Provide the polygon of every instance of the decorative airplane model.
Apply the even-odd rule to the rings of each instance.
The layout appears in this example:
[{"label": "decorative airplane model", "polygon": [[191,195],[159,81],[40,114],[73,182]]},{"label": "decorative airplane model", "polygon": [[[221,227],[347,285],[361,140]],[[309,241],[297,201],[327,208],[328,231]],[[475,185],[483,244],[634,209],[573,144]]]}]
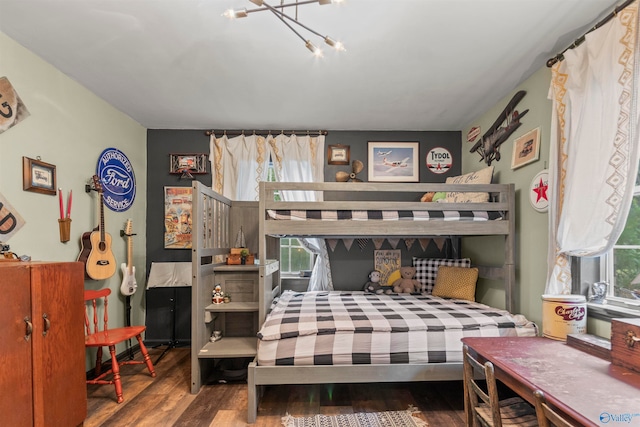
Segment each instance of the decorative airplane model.
[{"label": "decorative airplane model", "polygon": [[528,109],[520,113],[514,108],[526,94],[526,91],[519,91],[513,97],[491,127],[482,137],[470,150],[471,153],[477,151],[483,161],[490,165],[493,160],[499,161],[501,157],[499,150],[500,145],[505,142],[508,138],[521,124],[519,120],[529,111]]},{"label": "decorative airplane model", "polygon": [[409,157],[406,158],[401,161],[390,161],[385,157],[383,160],[383,164],[390,167],[389,171],[395,168],[402,167],[400,168],[407,167],[408,165],[407,161],[411,158]]}]

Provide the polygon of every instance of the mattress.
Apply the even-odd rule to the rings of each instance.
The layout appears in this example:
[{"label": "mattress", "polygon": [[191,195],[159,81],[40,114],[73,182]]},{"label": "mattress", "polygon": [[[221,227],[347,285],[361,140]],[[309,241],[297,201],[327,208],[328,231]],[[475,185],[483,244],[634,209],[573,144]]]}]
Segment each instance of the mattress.
[{"label": "mattress", "polygon": [[522,316],[514,316],[505,311],[474,302],[439,298],[429,295],[380,295],[342,291],[297,293],[289,291],[283,294],[273,306],[258,334],[257,365],[269,366],[282,365],[330,365],[462,362],[462,345],[460,341],[463,337],[537,336],[537,326]]},{"label": "mattress", "polygon": [[267,210],[267,213],[271,219],[278,220],[312,220],[333,221],[344,220],[365,221],[374,220],[397,221],[401,220],[416,221],[481,221],[498,220],[502,219],[502,213],[493,211],[443,211],[413,210],[361,210],[357,211],[345,210]]}]

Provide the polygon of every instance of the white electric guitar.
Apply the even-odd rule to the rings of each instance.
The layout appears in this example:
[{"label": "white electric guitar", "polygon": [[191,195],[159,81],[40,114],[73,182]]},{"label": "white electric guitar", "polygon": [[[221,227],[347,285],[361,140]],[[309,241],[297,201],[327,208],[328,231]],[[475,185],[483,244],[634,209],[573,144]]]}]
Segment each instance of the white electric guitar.
[{"label": "white electric guitar", "polygon": [[125,228],[123,232],[123,236],[126,236],[128,240],[127,263],[122,263],[121,267],[123,279],[120,289],[121,293],[126,296],[129,296],[136,292],[137,286],[135,275],[135,267],[132,262],[133,246],[132,220],[128,219]]}]

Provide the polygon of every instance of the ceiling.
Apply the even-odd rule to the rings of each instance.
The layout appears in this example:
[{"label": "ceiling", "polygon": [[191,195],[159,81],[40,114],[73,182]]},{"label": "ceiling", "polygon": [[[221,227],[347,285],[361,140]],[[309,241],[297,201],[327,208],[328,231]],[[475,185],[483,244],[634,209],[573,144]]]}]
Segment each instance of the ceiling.
[{"label": "ceiling", "polygon": [[[221,15],[229,8],[257,8],[249,0],[0,0],[0,30],[147,128],[160,129],[306,129],[353,130],[459,130],[511,92],[532,73],[545,66],[546,60],[572,43],[615,7],[616,0],[350,0],[334,5],[309,4],[298,6],[298,19],[308,27],[345,43],[346,52],[336,52],[315,36],[296,26],[302,35],[324,49],[324,56],[318,59],[307,50],[301,40],[269,11],[250,13],[246,19],[228,20]],[[285,8],[286,13],[294,17],[296,8]]]}]

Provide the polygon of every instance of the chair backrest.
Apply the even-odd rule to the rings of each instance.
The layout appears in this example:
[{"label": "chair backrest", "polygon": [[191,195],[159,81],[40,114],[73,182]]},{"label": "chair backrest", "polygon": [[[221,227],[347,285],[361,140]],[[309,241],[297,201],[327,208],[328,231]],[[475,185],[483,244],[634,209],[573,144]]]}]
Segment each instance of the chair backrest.
[{"label": "chair backrest", "polygon": [[[102,323],[102,330],[108,330],[108,297],[111,293],[111,289],[107,288],[97,290],[84,290],[85,312],[85,331],[86,335],[99,332],[100,321]],[[101,310],[103,312],[102,316],[98,316]]]},{"label": "chair backrest", "polygon": [[[500,412],[498,392],[494,372],[494,367],[492,363],[488,361],[482,364],[472,357],[470,353],[467,345],[463,345],[463,355],[464,377],[467,388],[466,392],[468,396],[471,411],[480,404],[480,400],[491,408],[492,419],[494,427],[502,427],[502,422]],[[486,385],[484,388],[479,381],[484,379]],[[477,419],[474,413],[474,425],[477,425]]]},{"label": "chair backrest", "polygon": [[539,427],[551,427],[550,421],[555,427],[573,427],[573,425],[571,424],[556,412],[547,404],[544,394],[541,390],[535,390],[533,394]]}]

